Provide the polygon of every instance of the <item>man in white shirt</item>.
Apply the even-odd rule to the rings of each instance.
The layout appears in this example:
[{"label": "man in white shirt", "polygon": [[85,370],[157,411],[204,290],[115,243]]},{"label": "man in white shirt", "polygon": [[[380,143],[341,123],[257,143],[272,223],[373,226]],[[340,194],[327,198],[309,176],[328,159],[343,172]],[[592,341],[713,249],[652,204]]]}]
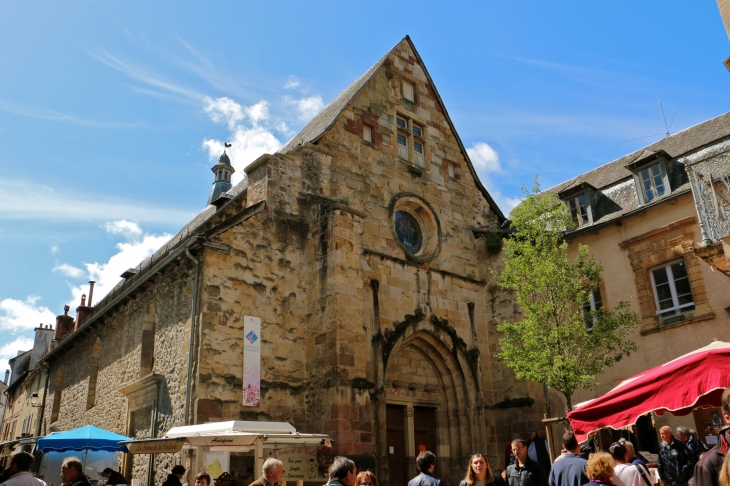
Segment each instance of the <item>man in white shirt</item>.
[{"label": "man in white shirt", "polygon": [[10,478],[0,485],[1,486],[47,486],[45,482],[33,476],[28,472],[30,469],[33,462],[33,456],[26,452],[19,452],[13,456],[9,467],[10,471]]}]

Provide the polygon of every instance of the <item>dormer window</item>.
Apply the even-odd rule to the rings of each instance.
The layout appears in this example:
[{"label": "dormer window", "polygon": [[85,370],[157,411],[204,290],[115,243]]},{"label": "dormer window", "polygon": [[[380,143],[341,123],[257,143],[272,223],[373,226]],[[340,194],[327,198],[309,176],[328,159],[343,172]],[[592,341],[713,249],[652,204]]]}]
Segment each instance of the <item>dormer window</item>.
[{"label": "dormer window", "polygon": [[640,204],[646,204],[671,193],[671,189],[667,173],[667,161],[672,158],[665,152],[661,150],[659,151],[645,151],[625,167],[633,172],[637,190],[637,194]]},{"label": "dormer window", "polygon": [[595,190],[590,184],[583,182],[568,187],[558,193],[558,197],[564,201],[573,221],[577,227],[582,227],[594,223],[594,216],[591,204],[592,196]]},{"label": "dormer window", "polygon": [[589,206],[587,200],[585,193],[578,196],[570,198],[568,202],[572,220],[578,227],[589,224],[588,209]]},{"label": "dormer window", "polygon": [[649,202],[656,198],[665,195],[665,188],[659,164],[655,164],[638,172],[642,185],[643,194],[646,202]]}]

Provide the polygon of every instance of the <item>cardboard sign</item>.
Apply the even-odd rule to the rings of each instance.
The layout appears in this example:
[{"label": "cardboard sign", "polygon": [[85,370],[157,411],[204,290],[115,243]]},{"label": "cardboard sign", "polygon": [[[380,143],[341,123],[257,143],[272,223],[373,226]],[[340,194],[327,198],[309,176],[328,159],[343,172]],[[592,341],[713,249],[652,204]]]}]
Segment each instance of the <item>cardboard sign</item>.
[{"label": "cardboard sign", "polygon": [[306,481],[318,479],[318,466],[317,447],[297,446],[296,447],[282,448],[277,450],[276,458],[282,462],[285,473],[284,480],[301,480]]}]

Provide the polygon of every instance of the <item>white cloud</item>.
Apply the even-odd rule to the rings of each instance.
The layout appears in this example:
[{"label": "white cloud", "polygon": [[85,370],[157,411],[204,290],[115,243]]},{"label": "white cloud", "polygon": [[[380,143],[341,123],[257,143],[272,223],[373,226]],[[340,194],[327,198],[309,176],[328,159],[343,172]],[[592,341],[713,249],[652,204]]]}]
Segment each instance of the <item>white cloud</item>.
[{"label": "white cloud", "polygon": [[116,235],[123,235],[128,238],[138,237],[142,234],[142,230],[137,223],[124,220],[119,220],[111,222],[106,222],[103,226],[108,233]]},{"label": "white cloud", "polygon": [[284,88],[289,90],[294,89],[300,86],[300,82],[296,76],[292,75],[291,74],[284,85]]},{"label": "white cloud", "polygon": [[14,334],[20,331],[31,330],[42,323],[46,324],[55,323],[55,315],[47,307],[37,304],[41,297],[32,295],[23,300],[7,298],[0,301],[0,329],[4,331],[8,331]]},{"label": "white cloud", "polygon": [[215,99],[206,96],[207,106],[203,109],[215,123],[226,122],[231,130],[234,128],[236,124],[244,118],[244,112],[241,105],[228,97],[223,97]]},{"label": "white cloud", "polygon": [[295,105],[298,111],[298,115],[301,120],[308,121],[320,112],[324,105],[322,98],[317,95],[296,100],[289,99],[288,103]]},{"label": "white cloud", "polygon": [[0,219],[41,220],[63,221],[76,220],[89,220],[130,219],[149,222],[176,223],[184,224],[194,216],[194,212],[153,206],[143,201],[130,201],[97,194],[70,192],[66,190],[61,191],[47,186],[38,186],[37,182],[15,179],[0,178]]},{"label": "white cloud", "polygon": [[4,379],[4,374],[5,370],[10,369],[9,366],[8,360],[18,355],[18,351],[29,351],[33,346],[34,342],[31,338],[20,336],[14,340],[5,344],[0,347],[0,379]]},{"label": "white cloud", "polygon": [[[120,275],[129,268],[137,267],[141,262],[150,256],[170,239],[172,235],[166,234],[158,235],[141,233],[138,238],[129,241],[117,243],[116,247],[118,251],[104,263],[97,262],[84,264],[85,274],[89,280],[95,280],[94,299],[92,303],[97,302],[111,290],[120,280]],[[79,305],[82,294],[88,294],[89,289],[88,284],[71,287],[72,297],[70,304],[72,308]],[[127,237],[125,233],[114,233],[123,235]]]},{"label": "white cloud", "polygon": [[260,124],[258,123],[265,120],[269,118],[268,106],[268,102],[263,100],[251,106],[246,108],[246,112],[249,117],[254,125]]},{"label": "white cloud", "polygon": [[[229,98],[219,98],[215,100],[209,99],[208,105],[205,110],[213,121],[219,123],[223,122],[227,123],[230,131],[229,139],[232,146],[227,148],[222,141],[214,139],[203,139],[202,146],[207,150],[211,160],[216,160],[225,150],[231,160],[232,165],[236,170],[230,179],[234,185],[245,177],[243,169],[249,164],[265,153],[273,153],[283,145],[265,125],[269,118],[268,102],[264,100],[250,106],[243,106]],[[250,122],[249,127],[241,123],[246,119]],[[288,129],[282,121],[277,127],[283,126]]]},{"label": "white cloud", "polygon": [[501,166],[498,153],[489,145],[483,142],[475,142],[471,148],[467,148],[467,152],[476,169],[488,172],[501,172]]},{"label": "white cloud", "polygon": [[50,250],[52,254],[56,254],[60,251],[59,247],[55,245],[51,245],[50,248]]},{"label": "white cloud", "polygon": [[54,272],[58,272],[67,277],[76,279],[83,277],[87,273],[83,270],[68,264],[62,264],[56,265],[53,269]]},{"label": "white cloud", "polygon": [[499,156],[497,152],[489,144],[482,142],[475,142],[472,147],[466,149],[470,159],[489,193],[506,216],[515,207],[520,203],[521,199],[518,197],[509,197],[502,194],[498,187],[496,187],[492,176],[503,172]]},{"label": "white cloud", "polygon": [[[231,135],[231,140],[232,146],[226,149],[232,164],[236,171],[232,176],[232,182],[234,185],[241,180],[245,176],[243,169],[249,164],[265,153],[274,153],[282,146],[281,142],[268,130],[259,126],[254,126],[249,128],[239,125],[235,129]],[[207,139],[203,141],[203,147],[207,149],[211,159],[217,159],[224,150],[224,146],[222,142],[212,139]]]}]

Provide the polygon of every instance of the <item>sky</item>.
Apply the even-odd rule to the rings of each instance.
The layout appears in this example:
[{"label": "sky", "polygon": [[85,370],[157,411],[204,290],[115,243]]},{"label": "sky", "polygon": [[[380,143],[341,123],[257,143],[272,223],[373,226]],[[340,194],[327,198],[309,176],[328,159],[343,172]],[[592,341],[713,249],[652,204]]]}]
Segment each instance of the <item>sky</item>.
[{"label": "sky", "polygon": [[90,280],[96,280],[95,302],[119,282],[119,275],[156,250],[205,206],[214,176],[210,170],[226,141],[239,181],[245,166],[262,154],[276,151],[325,105],[406,35],[411,36],[486,187],[506,214],[518,202],[524,185],[531,186],[536,175],[545,189],[658,140],[665,134],[659,99],[672,133],[729,111],[730,75],[721,62],[730,55],[730,45],[715,1],[673,1],[553,2],[533,1],[433,2],[237,1],[71,1],[61,2],[0,2],[0,378],[9,358],[32,346],[33,330],[41,323],[51,325],[66,303],[75,309]]}]

